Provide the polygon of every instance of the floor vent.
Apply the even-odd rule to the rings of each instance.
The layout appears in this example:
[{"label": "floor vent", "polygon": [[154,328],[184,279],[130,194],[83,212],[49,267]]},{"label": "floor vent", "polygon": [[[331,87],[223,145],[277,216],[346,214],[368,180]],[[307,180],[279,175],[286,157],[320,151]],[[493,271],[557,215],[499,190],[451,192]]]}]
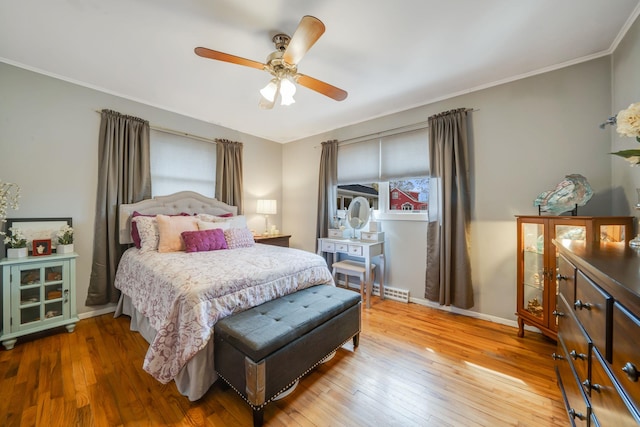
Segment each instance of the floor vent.
[{"label": "floor vent", "polygon": [[[409,303],[409,290],[397,288],[393,287],[385,286],[384,289],[384,296],[389,299]],[[374,284],[373,289],[373,294],[379,296],[379,286],[376,284]]]}]

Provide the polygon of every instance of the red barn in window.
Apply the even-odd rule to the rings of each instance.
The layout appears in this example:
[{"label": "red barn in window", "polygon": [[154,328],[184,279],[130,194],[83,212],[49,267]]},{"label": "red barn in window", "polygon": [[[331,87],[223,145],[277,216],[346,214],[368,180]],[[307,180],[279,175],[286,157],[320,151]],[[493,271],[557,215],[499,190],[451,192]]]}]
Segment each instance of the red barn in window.
[{"label": "red barn in window", "polygon": [[389,199],[390,210],[427,210],[428,206],[428,202],[423,202],[418,200],[419,192],[406,192],[396,188],[390,191],[390,201]]}]

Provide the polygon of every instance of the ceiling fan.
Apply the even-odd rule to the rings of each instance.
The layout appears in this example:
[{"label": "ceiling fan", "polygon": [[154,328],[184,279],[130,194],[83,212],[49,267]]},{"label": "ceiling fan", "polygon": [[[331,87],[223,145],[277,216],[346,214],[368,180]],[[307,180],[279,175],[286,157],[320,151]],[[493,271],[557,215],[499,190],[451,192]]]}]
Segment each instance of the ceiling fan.
[{"label": "ceiling fan", "polygon": [[285,34],[276,34],[272,39],[277,49],[267,57],[266,64],[202,47],[196,47],[194,50],[196,54],[202,57],[236,64],[251,67],[269,72],[274,77],[267,86],[260,91],[262,98],[259,104],[261,108],[271,109],[280,95],[282,105],[289,105],[295,102],[293,98],[296,88],[295,83],[299,84],[337,101],[343,101],[348,95],[346,91],[312,77],[297,72],[297,65],[306,53],[325,31],[325,26],[320,20],[312,16],[304,16],[301,20],[292,37]]}]

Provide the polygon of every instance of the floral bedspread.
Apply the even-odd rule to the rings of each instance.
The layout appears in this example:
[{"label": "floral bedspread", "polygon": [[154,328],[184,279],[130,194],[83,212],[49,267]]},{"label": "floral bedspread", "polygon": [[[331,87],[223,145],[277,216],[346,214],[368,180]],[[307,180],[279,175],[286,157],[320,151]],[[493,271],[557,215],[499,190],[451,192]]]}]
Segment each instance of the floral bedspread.
[{"label": "floral bedspread", "polygon": [[147,317],[157,333],[146,354],[143,369],[163,384],[171,381],[194,355],[205,346],[212,336],[214,324],[221,318],[304,288],[320,284],[333,284],[333,278],[323,258],[315,254],[300,250],[259,244],[252,247],[193,253],[180,252],[160,253],[154,251],[142,252],[135,248],[127,249],[119,264],[114,285],[131,298],[133,304],[140,313]]}]

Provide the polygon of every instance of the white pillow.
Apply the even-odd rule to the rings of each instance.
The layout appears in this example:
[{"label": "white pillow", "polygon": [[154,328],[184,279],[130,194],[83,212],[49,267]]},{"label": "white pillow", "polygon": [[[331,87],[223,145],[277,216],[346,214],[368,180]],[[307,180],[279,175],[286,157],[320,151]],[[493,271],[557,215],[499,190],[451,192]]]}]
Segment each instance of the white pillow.
[{"label": "white pillow", "polygon": [[228,217],[221,217],[213,215],[207,214],[199,214],[195,216],[202,221],[208,222],[223,223],[228,223],[230,228],[247,228],[246,216],[240,215]]},{"label": "white pillow", "polygon": [[203,221],[210,222],[224,222],[228,221],[228,220],[233,217],[222,217],[214,215],[208,214],[197,214],[196,217],[201,220]]},{"label": "white pillow", "polygon": [[213,222],[198,220],[197,224],[199,230],[218,229],[226,230],[230,228],[230,223],[226,221],[214,222]]}]

